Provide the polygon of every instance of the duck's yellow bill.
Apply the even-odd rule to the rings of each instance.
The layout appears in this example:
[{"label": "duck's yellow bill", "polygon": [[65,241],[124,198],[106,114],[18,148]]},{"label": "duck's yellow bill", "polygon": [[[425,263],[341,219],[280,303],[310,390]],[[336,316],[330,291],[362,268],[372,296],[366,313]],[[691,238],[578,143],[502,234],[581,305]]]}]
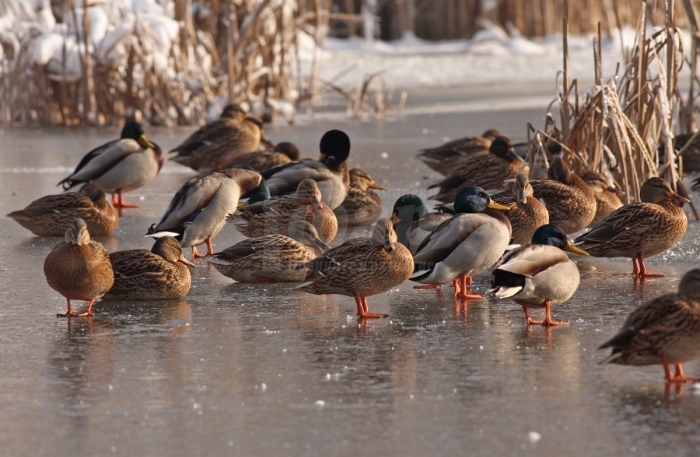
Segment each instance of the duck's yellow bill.
[{"label": "duck's yellow bill", "polygon": [[508,207],[495,202],[492,200],[490,200],[488,206],[488,208],[494,209],[502,211],[509,211],[510,208]]},{"label": "duck's yellow bill", "polygon": [[580,255],[584,255],[588,256],[589,254],[585,251],[573,245],[570,240],[567,240],[567,244],[564,248],[565,251],[567,251],[575,253]]}]

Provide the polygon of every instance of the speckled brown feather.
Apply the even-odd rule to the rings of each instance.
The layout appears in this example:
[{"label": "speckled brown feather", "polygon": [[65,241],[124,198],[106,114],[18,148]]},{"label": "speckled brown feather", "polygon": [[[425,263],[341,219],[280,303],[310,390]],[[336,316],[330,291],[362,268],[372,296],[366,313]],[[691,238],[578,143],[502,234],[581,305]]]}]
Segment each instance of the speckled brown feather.
[{"label": "speckled brown feather", "polygon": [[6,215],[13,219],[37,236],[63,236],[74,218],[82,218],[86,222],[88,230],[92,235],[99,236],[109,235],[117,227],[119,220],[118,212],[105,198],[104,192],[96,184],[87,184],[76,192],[69,192],[57,195],[46,196],[36,200],[22,210],[12,212]]},{"label": "speckled brown feather", "polygon": [[[430,198],[448,203],[453,202],[458,191],[469,186],[476,186],[488,190],[501,188],[505,180],[515,178],[520,168],[525,164],[521,158],[510,158],[500,157],[495,154],[492,147],[488,154],[478,155],[470,158],[455,169],[444,179],[429,188],[440,187],[439,192]],[[507,143],[508,147],[512,152],[512,145],[508,139],[503,137]],[[498,143],[494,139],[493,146]]]},{"label": "speckled brown feather", "polygon": [[[81,244],[74,244],[65,241],[56,246],[46,258],[44,264],[44,271],[48,284],[55,290],[65,297],[71,300],[83,300],[88,301],[101,297],[111,288],[114,281],[114,276],[107,251],[100,243],[89,240],[89,234],[83,237]],[[70,226],[75,227],[77,221],[81,221],[82,227],[87,231],[84,221],[77,219]]]},{"label": "speckled brown feather", "polygon": [[555,158],[550,167],[556,180],[540,180],[531,182],[534,192],[534,197],[543,201],[549,213],[549,223],[559,226],[567,234],[578,232],[588,226],[595,216],[596,204],[594,192],[583,180],[569,169],[560,158]]},{"label": "speckled brown feather", "polygon": [[272,234],[288,235],[289,227],[292,222],[299,220],[304,220],[312,224],[318,232],[321,239],[326,243],[331,242],[336,236],[338,229],[338,221],[332,210],[324,203],[320,201],[320,191],[313,180],[307,180],[312,184],[321,205],[312,204],[309,200],[301,199],[296,196],[287,196],[275,197],[268,200],[244,207],[229,217],[227,221],[233,223],[237,230],[248,237],[260,237]]},{"label": "speckled brown feather", "polygon": [[447,175],[458,166],[476,155],[484,154],[488,153],[492,140],[502,134],[498,130],[493,129],[485,131],[480,137],[467,137],[461,138],[447,142],[437,147],[424,149],[416,156],[429,167],[434,170],[444,175]]},{"label": "speckled brown feather", "polygon": [[208,171],[222,169],[236,157],[256,150],[260,145],[262,134],[260,127],[252,118],[237,118],[222,118],[200,129],[180,145],[170,151],[178,153],[172,160],[200,171]]},{"label": "speckled brown feather", "polygon": [[[313,260],[303,265],[310,270],[306,278],[308,282],[297,288],[315,294],[337,294],[349,296],[369,296],[384,292],[406,281],[413,271],[413,259],[407,248],[396,241],[396,236],[390,221],[381,219],[376,224],[382,228],[376,229],[374,238],[358,238],[349,240],[337,247],[330,250]],[[385,243],[378,241],[377,231],[392,241],[392,249],[387,251]]]},{"label": "speckled brown feather", "polygon": [[349,171],[351,183],[348,194],[341,206],[334,210],[340,225],[351,227],[371,224],[375,222],[380,218],[382,210],[382,205],[381,198],[369,187],[377,184],[365,170],[355,168]]},{"label": "speckled brown feather", "polygon": [[659,178],[651,178],[642,187],[643,192],[649,181],[656,180],[661,180],[667,188],[669,196],[654,203],[646,201],[626,205],[610,214],[588,232],[577,238],[576,244],[591,255],[599,257],[627,257],[632,258],[639,257],[646,258],[660,253],[675,245],[684,236],[688,224],[687,217],[678,203],[672,200],[670,196],[675,195],[666,182]]},{"label": "speckled brown feather", "polygon": [[596,213],[594,218],[588,226],[592,227],[596,225],[608,215],[623,205],[619,197],[617,192],[611,191],[605,178],[601,173],[590,171],[586,171],[581,177],[587,185],[593,189],[596,202]]},{"label": "speckled brown feather", "polygon": [[661,296],[645,303],[633,311],[626,320],[621,329],[615,336],[605,343],[600,348],[612,348],[612,354],[602,362],[629,365],[645,365],[662,363],[662,359],[671,364],[684,363],[700,357],[700,270],[696,269],[685,274],[679,285],[679,292]]},{"label": "speckled brown feather", "polygon": [[[520,174],[516,177],[516,181],[509,192],[500,193],[492,196],[492,200],[509,208],[504,214],[510,222],[512,227],[512,243],[525,245],[530,243],[534,232],[541,226],[549,223],[549,214],[546,208],[540,201],[533,197],[533,189],[526,175]],[[521,191],[523,192],[526,198],[526,203],[520,202],[518,198]]]},{"label": "speckled brown feather", "polygon": [[182,257],[182,251],[178,241],[171,237],[164,237],[157,240],[156,243],[162,242],[168,239],[176,246],[176,252],[170,258],[164,258],[161,254],[146,250],[128,250],[111,253],[109,257],[114,271],[115,278],[114,285],[106,295],[104,299],[143,300],[161,300],[178,299],[186,295],[191,286],[191,276],[188,267],[184,264],[176,260]]}]

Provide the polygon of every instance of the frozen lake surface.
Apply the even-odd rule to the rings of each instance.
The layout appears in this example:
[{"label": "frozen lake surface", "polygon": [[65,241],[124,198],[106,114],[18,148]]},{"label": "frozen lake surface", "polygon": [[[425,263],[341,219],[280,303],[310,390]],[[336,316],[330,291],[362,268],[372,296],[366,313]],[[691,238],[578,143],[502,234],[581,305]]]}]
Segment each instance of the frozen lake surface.
[{"label": "frozen lake surface", "polygon": [[[681,392],[665,390],[662,367],[625,367],[597,364],[606,354],[595,349],[616,332],[629,312],[644,301],[675,290],[682,273],[698,265],[698,223],[692,220],[685,238],[672,250],[647,261],[651,271],[666,273],[666,278],[634,283],[629,259],[576,259],[583,275],[580,289],[570,301],[553,309],[554,319],[572,322],[570,328],[527,328],[521,308],[508,300],[471,301],[466,310],[456,306],[448,287],[441,293],[413,290],[411,282],[369,300],[371,311],[390,313],[389,318],[358,326],[353,298],[291,292],[293,284],[238,285],[201,261],[193,271],[193,289],[180,301],[96,303],[94,319],[54,317],[65,310],[65,300],[46,284],[41,265],[58,239],[37,238],[10,219],[0,218],[1,323],[0,448],[5,456],[144,455],[368,456],[469,456],[531,455],[544,456],[699,455],[700,389],[688,384]],[[434,94],[458,112],[424,101],[407,109],[407,116],[396,122],[353,122],[339,117],[300,126],[277,126],[266,129],[272,140],[297,142],[305,156],[316,157],[319,138],[329,127],[346,130],[352,139],[351,166],[362,166],[391,191],[383,193],[386,216],[398,196],[409,191],[421,194],[439,176],[414,159],[417,149],[496,126],[515,140],[525,140],[525,122],[541,127],[544,108],[508,107],[507,100],[515,95],[481,91]],[[0,132],[0,214],[5,214],[60,189],[55,186],[88,150],[118,136],[118,129],[40,129],[6,128]],[[176,189],[194,173],[170,162],[151,185],[126,195],[142,207],[126,211],[114,236],[98,238],[109,251],[150,247],[151,240],[143,237],[149,225],[157,221]],[[169,150],[194,129],[147,130],[148,137]],[[213,241],[219,251],[243,238],[229,225]],[[491,280],[488,274],[475,278],[475,290],[484,292]],[[487,92],[495,93],[492,108],[482,105]],[[686,372],[700,374],[700,364],[688,364]],[[527,89],[527,98],[548,92]]]}]

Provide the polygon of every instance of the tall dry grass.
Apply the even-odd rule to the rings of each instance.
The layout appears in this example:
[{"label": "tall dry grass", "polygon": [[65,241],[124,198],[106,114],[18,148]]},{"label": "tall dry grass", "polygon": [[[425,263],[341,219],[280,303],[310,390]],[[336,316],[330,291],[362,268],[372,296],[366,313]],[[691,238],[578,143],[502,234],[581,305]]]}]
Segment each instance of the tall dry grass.
[{"label": "tall dry grass", "polygon": [[[674,14],[667,14],[662,27],[647,36],[645,10],[642,11],[638,20],[638,30],[634,45],[624,64],[613,78],[604,81],[601,75],[601,28],[592,48],[597,84],[584,92],[575,79],[570,82],[567,67],[568,53],[565,32],[564,69],[557,97],[550,109],[558,110],[558,117],[549,116],[543,129],[537,130],[531,127],[532,142],[528,158],[532,168],[542,170],[547,166],[550,157],[545,144],[552,139],[560,143],[571,166],[579,171],[589,169],[601,172],[626,193],[625,198],[627,202],[638,200],[641,184],[650,177],[661,175],[683,194],[687,195],[680,179],[683,171],[682,162],[673,147],[673,133],[684,105],[678,89],[678,74],[684,63],[685,46],[680,32],[674,25]],[[564,30],[568,26],[564,19]],[[659,143],[663,153],[659,153]]]}]

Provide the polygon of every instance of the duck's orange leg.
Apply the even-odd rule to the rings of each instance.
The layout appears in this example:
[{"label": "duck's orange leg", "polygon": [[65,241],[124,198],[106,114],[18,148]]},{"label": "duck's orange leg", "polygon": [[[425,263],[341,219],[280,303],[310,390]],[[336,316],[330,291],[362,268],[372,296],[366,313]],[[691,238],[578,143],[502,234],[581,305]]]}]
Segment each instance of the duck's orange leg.
[{"label": "duck's orange leg", "polygon": [[78,313],[72,309],[69,298],[67,298],[67,312],[64,314],[59,313],[58,312],[57,317],[65,317],[78,316]]},{"label": "duck's orange leg", "polygon": [[78,316],[83,317],[92,317],[93,315],[92,311],[91,310],[93,306],[95,299],[93,299],[89,302],[87,310],[85,312],[78,314]]},{"label": "duck's orange leg", "polygon": [[192,246],[192,253],[193,261],[196,261],[197,259],[205,257],[207,255],[199,254],[199,253],[196,247],[197,246]]},{"label": "duck's orange leg", "polygon": [[367,301],[366,297],[360,296],[355,296],[355,299],[358,311],[358,318],[384,318],[388,316],[388,314],[378,313],[373,313],[368,311]]},{"label": "duck's orange leg", "polygon": [[468,294],[467,291],[468,285],[472,284],[472,278],[466,275],[460,275],[459,280],[452,281],[455,287],[455,297],[461,299],[465,300],[474,299],[483,299],[484,297],[480,295],[476,294]]},{"label": "duck's orange leg", "polygon": [[207,237],[205,241],[206,241],[207,247],[207,255],[213,255],[214,253],[214,251],[211,237]]},{"label": "duck's orange leg", "polygon": [[674,364],[676,372],[674,376],[671,372],[669,364],[667,361],[662,359],[663,369],[664,367],[665,378],[664,378],[667,383],[675,383],[694,382],[700,380],[700,378],[694,377],[690,377],[684,376],[683,370],[681,364]]},{"label": "duck's orange leg", "polygon": [[545,300],[545,310],[546,314],[544,322],[541,324],[546,327],[555,326],[567,326],[571,325],[567,322],[561,322],[553,321],[551,317],[551,300]]},{"label": "duck's orange leg", "polygon": [[533,320],[529,315],[529,312],[527,307],[526,306],[522,306],[526,319],[528,325],[541,325],[545,322],[543,321],[537,321]]},{"label": "duck's orange leg", "polygon": [[116,193],[117,198],[115,200],[115,194],[113,194],[113,206],[116,208],[138,208],[139,206],[135,204],[131,204],[124,202],[123,198],[123,194],[121,189],[118,189]]},{"label": "duck's orange leg", "polygon": [[641,279],[659,277],[664,277],[664,275],[663,274],[653,273],[648,273],[645,266],[644,261],[644,260],[641,256],[636,259],[637,260],[639,265],[638,271],[639,272],[635,273],[637,277]]}]

